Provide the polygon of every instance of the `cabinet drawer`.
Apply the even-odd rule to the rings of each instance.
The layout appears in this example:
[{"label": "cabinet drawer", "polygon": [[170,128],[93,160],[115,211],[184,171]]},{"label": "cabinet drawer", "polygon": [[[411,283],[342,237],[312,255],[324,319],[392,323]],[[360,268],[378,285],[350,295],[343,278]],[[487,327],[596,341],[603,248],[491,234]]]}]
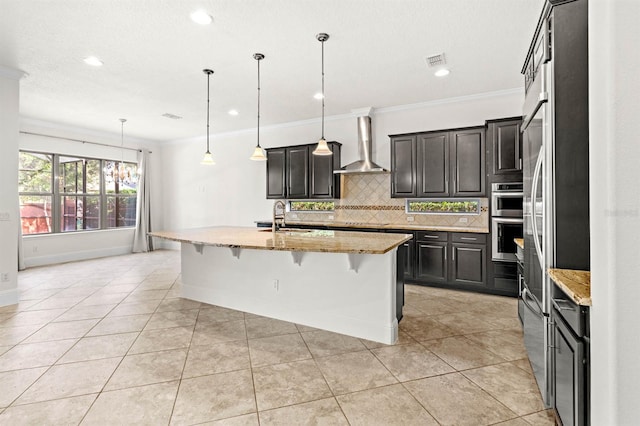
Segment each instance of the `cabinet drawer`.
[{"label": "cabinet drawer", "polygon": [[472,243],[479,244],[486,244],[486,234],[466,233],[452,233],[452,242]]},{"label": "cabinet drawer", "polygon": [[424,242],[441,241],[446,242],[448,238],[448,232],[430,231],[418,231],[416,237],[417,241],[426,241]]}]

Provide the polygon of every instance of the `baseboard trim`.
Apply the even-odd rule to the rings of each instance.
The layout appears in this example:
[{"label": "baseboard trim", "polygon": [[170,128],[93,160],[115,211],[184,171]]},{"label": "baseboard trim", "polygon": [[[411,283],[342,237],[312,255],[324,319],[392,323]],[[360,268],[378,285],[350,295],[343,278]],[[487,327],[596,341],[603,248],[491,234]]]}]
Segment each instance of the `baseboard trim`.
[{"label": "baseboard trim", "polygon": [[132,253],[132,246],[130,245],[125,246],[113,247],[78,251],[42,256],[25,258],[25,265],[28,269],[30,267],[41,266],[84,260],[113,256],[123,255]]},{"label": "baseboard trim", "polygon": [[17,288],[16,289],[12,289],[0,291],[0,307],[5,306],[16,304],[19,302],[19,294]]}]

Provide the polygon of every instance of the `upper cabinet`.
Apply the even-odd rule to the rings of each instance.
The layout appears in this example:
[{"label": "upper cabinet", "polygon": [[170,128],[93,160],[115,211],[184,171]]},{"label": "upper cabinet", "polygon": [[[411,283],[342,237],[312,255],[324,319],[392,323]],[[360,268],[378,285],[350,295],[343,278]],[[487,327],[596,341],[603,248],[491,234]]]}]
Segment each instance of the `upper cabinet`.
[{"label": "upper cabinet", "polygon": [[391,136],[392,183],[391,196],[395,198],[464,197],[485,195],[485,127],[477,127],[457,130],[421,133],[412,135]]},{"label": "upper cabinet", "polygon": [[515,118],[489,121],[487,124],[487,138],[489,142],[489,173],[491,182],[501,182],[522,181],[522,140],[520,128],[523,120],[519,117]]},{"label": "upper cabinet", "polygon": [[339,175],[334,175],[333,171],[340,168],[340,156],[341,144],[337,142],[327,142],[333,152],[332,156],[316,156],[311,154],[316,144],[301,145],[266,149],[267,158],[266,177],[266,199],[274,199],[340,198]]}]

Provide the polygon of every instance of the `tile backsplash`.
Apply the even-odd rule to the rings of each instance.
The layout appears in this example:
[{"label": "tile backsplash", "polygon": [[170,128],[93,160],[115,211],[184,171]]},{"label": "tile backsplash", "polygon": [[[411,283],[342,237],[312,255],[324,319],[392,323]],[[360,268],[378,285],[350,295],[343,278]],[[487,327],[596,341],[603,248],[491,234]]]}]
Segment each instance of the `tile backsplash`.
[{"label": "tile backsplash", "polygon": [[335,212],[287,212],[286,217],[286,222],[348,222],[373,224],[404,225],[408,224],[413,225],[460,227],[487,229],[489,225],[488,198],[480,198],[480,214],[406,214],[405,209],[405,198],[390,198],[390,173],[377,173],[373,174],[347,174],[341,176],[341,188],[342,198],[336,200]]}]

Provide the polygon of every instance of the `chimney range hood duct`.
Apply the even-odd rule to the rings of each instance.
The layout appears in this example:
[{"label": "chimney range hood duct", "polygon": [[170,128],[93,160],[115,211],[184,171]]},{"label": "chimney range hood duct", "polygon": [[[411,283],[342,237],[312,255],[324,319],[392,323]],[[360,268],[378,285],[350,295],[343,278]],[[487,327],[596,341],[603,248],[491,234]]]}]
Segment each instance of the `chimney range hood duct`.
[{"label": "chimney range hood duct", "polygon": [[372,173],[377,173],[386,172],[386,170],[375,163],[371,160],[372,152],[372,141],[371,120],[369,115],[357,117],[358,129],[358,138],[359,160],[349,164],[343,167],[339,170],[335,170],[334,173],[339,174]]}]

